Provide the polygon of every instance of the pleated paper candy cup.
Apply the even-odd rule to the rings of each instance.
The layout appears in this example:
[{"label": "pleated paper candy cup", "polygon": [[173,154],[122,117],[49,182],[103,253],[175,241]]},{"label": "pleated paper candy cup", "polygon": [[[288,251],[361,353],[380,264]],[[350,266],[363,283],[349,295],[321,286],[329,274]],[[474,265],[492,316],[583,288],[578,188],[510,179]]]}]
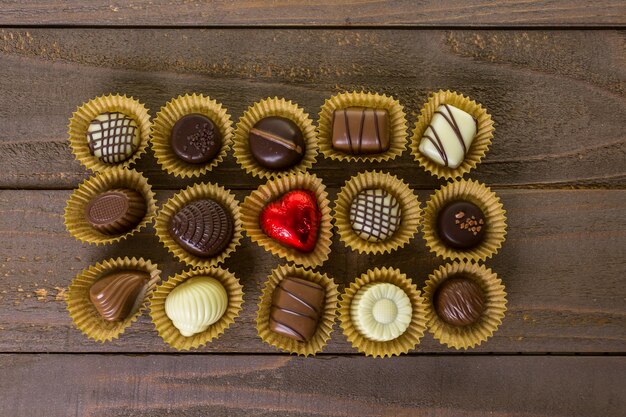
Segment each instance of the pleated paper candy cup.
[{"label": "pleated paper candy cup", "polygon": [[[319,147],[324,156],[333,160],[354,162],[359,161],[379,162],[392,160],[400,155],[405,151],[407,142],[407,121],[403,106],[394,97],[368,92],[353,92],[339,93],[326,100],[319,114],[318,133]],[[361,107],[383,109],[387,111],[389,116],[389,133],[390,145],[388,151],[378,154],[353,155],[336,150],[332,147],[333,118],[334,111],[344,109],[350,107]]]},{"label": "pleated paper candy cup", "polygon": [[[68,289],[66,301],[69,313],[76,327],[89,338],[99,342],[106,342],[117,338],[143,314],[147,307],[149,297],[155,288],[160,278],[160,271],[157,266],[148,260],[127,257],[106,260],[91,266],[80,273],[75,277]],[[89,290],[96,281],[108,274],[128,270],[134,270],[144,272],[150,275],[148,282],[144,285],[130,314],[122,321],[107,321],[100,315],[90,299]]]},{"label": "pleated paper candy cup", "polygon": [[[149,141],[150,133],[150,114],[143,104],[131,97],[110,94],[106,96],[99,96],[81,105],[73,114],[69,122],[69,141],[72,152],[77,160],[88,169],[94,172],[98,172],[115,167],[123,167],[127,168],[138,160],[145,151]],[[98,157],[91,154],[87,137],[88,128],[93,120],[102,113],[119,112],[133,119],[138,126],[140,142],[135,152],[126,160],[117,164],[111,164],[104,162]]]},{"label": "pleated paper candy cup", "polygon": [[[483,265],[467,262],[455,262],[440,267],[431,274],[424,287],[424,296],[426,308],[426,315],[429,332],[439,341],[446,346],[459,350],[473,348],[490,338],[499,327],[505,315],[507,302],[505,288],[497,274]],[[463,326],[455,326],[447,323],[438,316],[434,304],[434,297],[440,285],[446,280],[456,276],[462,276],[475,282],[482,290],[485,300],[485,308],[479,320],[471,325]]]},{"label": "pleated paper candy cup", "polygon": [[[325,274],[314,272],[310,270],[288,265],[282,265],[273,270],[265,284],[260,298],[256,320],[256,326],[259,337],[266,343],[280,350],[299,355],[309,356],[321,352],[330,338],[335,323],[338,297],[337,284]],[[288,277],[293,277],[303,279],[317,284],[324,288],[325,296],[323,312],[318,322],[317,330],[311,339],[305,342],[300,342],[274,332],[270,328],[270,317],[273,295],[282,280]]]},{"label": "pleated paper candy cup", "polygon": [[[322,265],[329,257],[332,234],[331,213],[328,200],[328,195],[321,180],[314,175],[306,173],[302,173],[282,177],[269,181],[250,194],[244,201],[241,207],[241,216],[244,229],[251,240],[271,253],[296,264],[308,267],[314,267]],[[316,197],[319,210],[321,214],[319,231],[315,248],[310,252],[306,253],[286,246],[276,241],[264,233],[259,223],[260,214],[269,203],[279,199],[289,191],[304,190],[313,192]]]},{"label": "pleated paper candy cup", "polygon": [[[423,299],[416,285],[404,274],[400,270],[383,267],[369,270],[350,285],[340,297],[339,308],[339,317],[344,334],[356,349],[368,356],[379,357],[388,357],[407,353],[418,345],[426,329],[426,311]],[[351,311],[352,302],[360,289],[369,283],[390,283],[402,289],[409,298],[412,308],[412,315],[410,324],[403,334],[392,340],[384,342],[371,340],[363,336],[357,329],[352,320]]]},{"label": "pleated paper candy cup", "polygon": [[[155,226],[157,236],[163,245],[179,260],[195,268],[204,268],[217,265],[222,262],[239,246],[242,235],[242,222],[240,216],[239,203],[231,192],[218,185],[210,183],[200,183],[191,186],[177,193],[164,204],[157,214]],[[220,253],[212,257],[199,257],[189,252],[173,239],[169,230],[170,221],[178,211],[191,202],[203,199],[213,200],[221,205],[231,214],[233,221],[233,236],[228,246]]]},{"label": "pleated paper candy cup", "polygon": [[[151,131],[151,143],[157,161],[166,172],[177,177],[196,177],[204,175],[222,162],[232,144],[233,132],[232,121],[226,109],[221,104],[207,96],[194,94],[188,94],[171,100],[158,112],[152,124]],[[171,133],[176,122],[185,116],[192,114],[200,114],[210,119],[219,131],[222,139],[222,145],[216,156],[208,162],[198,164],[186,162],[176,155],[171,146]]]},{"label": "pleated paper candy cup", "polygon": [[[243,303],[243,288],[236,276],[226,269],[210,267],[208,268],[192,269],[168,278],[156,288],[150,299],[151,318],[160,337],[172,348],[182,351],[199,348],[219,337],[232,325],[241,312]],[[167,297],[173,289],[187,280],[198,276],[204,276],[213,278],[220,282],[226,291],[228,298],[228,304],[226,310],[220,319],[204,331],[188,337],[182,335],[172,322],[165,312],[165,302]]]},{"label": "pleated paper candy cup", "polygon": [[[274,178],[304,172],[310,169],[316,160],[318,152],[317,138],[314,125],[308,114],[296,104],[283,98],[274,97],[265,99],[255,103],[243,115],[237,124],[234,136],[234,155],[238,163],[247,173],[260,178]],[[305,144],[305,151],[301,160],[290,168],[282,170],[274,170],[261,166],[250,152],[249,143],[249,134],[254,125],[262,119],[271,116],[283,117],[292,121],[300,128]]]},{"label": "pleated paper candy cup", "polygon": [[[138,232],[153,221],[157,208],[155,198],[147,179],[138,172],[120,167],[114,167],[98,173],[84,181],[72,194],[66,205],[64,219],[66,228],[71,235],[82,242],[99,245],[118,242]],[[136,191],[144,198],[146,205],[146,213],[142,219],[133,229],[119,235],[107,235],[93,228],[86,218],[86,209],[90,201],[100,194],[110,190],[125,188]]]},{"label": "pleated paper candy cup", "polygon": [[[506,213],[499,198],[490,188],[476,181],[470,180],[460,180],[444,185],[432,195],[426,205],[424,216],[423,232],[426,244],[433,253],[446,259],[457,260],[484,261],[498,252],[505,240],[506,234]],[[485,216],[485,233],[482,242],[476,247],[465,250],[457,249],[447,246],[440,238],[437,231],[437,221],[439,212],[448,204],[458,200],[468,201],[479,207]]]},{"label": "pleated paper candy cup", "polygon": [[[368,254],[388,253],[402,247],[408,243],[418,231],[421,220],[421,208],[417,197],[405,182],[390,174],[377,171],[369,171],[359,174],[348,180],[337,196],[334,207],[334,221],[341,241],[353,250]],[[362,238],[354,231],[350,218],[350,212],[353,201],[362,191],[382,189],[394,197],[400,205],[401,215],[401,222],[396,231],[389,238],[376,242],[369,241]]]},{"label": "pleated paper candy cup", "polygon": [[[452,179],[459,178],[476,167],[488,151],[491,144],[495,129],[491,116],[482,105],[461,94],[447,90],[442,90],[431,94],[421,111],[412,133],[411,144],[411,151],[415,159],[427,172],[439,178]],[[466,112],[473,116],[477,123],[477,131],[470,147],[467,152],[461,165],[456,168],[452,168],[440,165],[430,159],[419,151],[420,142],[432,119],[438,107],[443,104],[448,104]]]}]

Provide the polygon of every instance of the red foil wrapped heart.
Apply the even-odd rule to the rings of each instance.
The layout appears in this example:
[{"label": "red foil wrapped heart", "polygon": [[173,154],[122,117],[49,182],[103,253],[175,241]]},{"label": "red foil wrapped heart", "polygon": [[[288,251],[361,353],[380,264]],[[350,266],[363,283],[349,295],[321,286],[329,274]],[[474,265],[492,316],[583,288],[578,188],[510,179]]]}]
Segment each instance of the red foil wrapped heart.
[{"label": "red foil wrapped heart", "polygon": [[313,191],[295,190],[285,194],[279,199],[267,205],[261,212],[259,220],[261,228],[266,235],[283,244],[303,252],[311,252],[316,246],[321,215],[317,203],[317,199]]}]

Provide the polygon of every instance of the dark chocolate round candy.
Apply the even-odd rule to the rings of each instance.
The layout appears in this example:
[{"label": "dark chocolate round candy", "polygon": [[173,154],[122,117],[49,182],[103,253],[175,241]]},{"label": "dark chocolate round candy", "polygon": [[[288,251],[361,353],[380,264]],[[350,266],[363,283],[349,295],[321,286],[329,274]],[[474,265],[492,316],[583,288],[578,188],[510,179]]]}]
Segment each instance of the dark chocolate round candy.
[{"label": "dark chocolate round candy", "polygon": [[194,201],[184,206],[172,217],[169,228],[170,234],[175,241],[187,251],[199,257],[210,257],[218,255],[227,247],[232,239],[234,228],[233,218],[226,208],[214,200],[205,199]]},{"label": "dark chocolate round candy", "polygon": [[439,237],[447,246],[460,250],[470,249],[480,244],[483,240],[485,234],[486,224],[485,216],[479,207],[472,203],[467,201],[455,201],[447,205],[439,212],[437,222],[437,229]]},{"label": "dark chocolate round candy", "polygon": [[222,143],[221,133],[212,120],[201,114],[189,114],[184,116],[175,123],[171,132],[171,147],[175,154],[181,159],[186,162],[194,164],[199,164],[207,162],[213,159],[221,149]]},{"label": "dark chocolate round candy", "polygon": [[249,136],[249,146],[251,154],[260,165],[266,168],[279,170],[289,168],[299,163],[304,155],[306,147],[301,129],[291,120],[286,118],[275,116],[270,116],[262,119],[256,123],[250,131]]},{"label": "dark chocolate round candy", "polygon": [[85,212],[85,218],[90,225],[101,233],[109,235],[115,235],[124,233],[136,227],[146,214],[146,202],[143,196],[137,191],[130,189],[112,189],[96,196],[88,203]]},{"label": "dark chocolate round candy", "polygon": [[479,320],[485,308],[485,301],[482,290],[478,284],[471,279],[464,277],[451,277],[446,280],[440,285],[435,294],[434,303],[437,314],[443,321],[449,324],[457,326],[464,326],[472,324]]}]

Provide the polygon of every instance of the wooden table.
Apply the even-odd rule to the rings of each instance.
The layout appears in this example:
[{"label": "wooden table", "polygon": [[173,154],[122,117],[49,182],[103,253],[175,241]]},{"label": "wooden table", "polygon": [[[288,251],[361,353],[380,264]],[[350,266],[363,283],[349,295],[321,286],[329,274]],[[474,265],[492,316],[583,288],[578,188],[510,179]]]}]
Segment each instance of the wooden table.
[{"label": "wooden table", "polygon": [[[478,1],[473,4],[460,0],[383,2],[362,0],[276,3],[269,9],[259,0],[201,2],[137,0],[133,2],[0,0],[0,302],[0,416],[206,416],[624,416],[626,412],[626,9],[624,1]],[[496,335],[477,349],[462,353],[447,349],[426,333],[417,350],[398,358],[376,360],[358,355],[337,327],[324,353],[305,359],[279,353],[258,338],[254,326],[256,303],[265,277],[281,262],[246,239],[225,265],[242,280],[246,293],[242,317],[218,341],[196,352],[179,355],[161,341],[146,314],[117,341],[98,345],[74,329],[63,302],[65,290],[76,273],[102,259],[126,255],[143,256],[159,263],[166,277],[184,268],[159,243],[151,228],[121,244],[102,248],[78,243],[63,228],[63,209],[72,190],[90,174],[73,159],[66,142],[67,118],[84,100],[108,92],[128,93],[146,102],[153,116],[166,101],[184,92],[205,93],[225,104],[235,120],[256,100],[275,95],[295,100],[314,117],[325,98],[339,91],[365,89],[394,95],[405,105],[411,125],[430,91],[442,88],[461,91],[487,106],[497,123],[495,142],[483,163],[468,176],[490,185],[500,195],[508,214],[508,237],[500,253],[486,263],[503,278],[509,297],[507,317]],[[443,261],[430,255],[420,235],[405,248],[388,256],[358,256],[334,238],[330,260],[321,268],[344,286],[372,266],[397,266],[422,287],[427,275]],[[423,202],[442,183],[424,172],[406,151],[402,157],[386,164],[338,164],[320,156],[312,171],[323,178],[333,199],[343,182],[364,168],[389,170],[411,184]],[[232,189],[240,200],[262,182],[243,173],[231,156],[207,179]],[[137,164],[156,190],[160,203],[191,181],[177,180],[161,172],[151,152]]]}]

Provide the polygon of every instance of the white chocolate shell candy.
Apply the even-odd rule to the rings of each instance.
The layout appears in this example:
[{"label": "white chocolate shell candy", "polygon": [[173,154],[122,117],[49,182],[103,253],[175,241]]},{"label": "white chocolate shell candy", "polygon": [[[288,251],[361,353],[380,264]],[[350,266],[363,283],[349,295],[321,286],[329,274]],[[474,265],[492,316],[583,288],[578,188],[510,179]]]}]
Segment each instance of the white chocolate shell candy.
[{"label": "white chocolate shell candy", "polygon": [[166,314],[183,336],[188,337],[203,332],[222,317],[226,310],[228,303],[228,296],[222,284],[214,278],[203,276],[197,276],[187,280],[176,287],[170,292],[165,301],[165,310]]},{"label": "white chocolate shell candy", "polygon": [[454,169],[461,165],[472,143],[477,131],[477,123],[473,116],[466,112],[448,104],[442,104],[436,110],[428,127],[424,133],[420,142],[419,151],[433,161],[438,164]]},{"label": "white chocolate shell candy", "polygon": [[351,306],[351,318],[357,330],[365,337],[373,341],[384,342],[392,340],[403,334],[411,323],[412,315],[412,306],[408,295],[398,286],[388,283],[378,283],[365,284],[354,296]]}]

